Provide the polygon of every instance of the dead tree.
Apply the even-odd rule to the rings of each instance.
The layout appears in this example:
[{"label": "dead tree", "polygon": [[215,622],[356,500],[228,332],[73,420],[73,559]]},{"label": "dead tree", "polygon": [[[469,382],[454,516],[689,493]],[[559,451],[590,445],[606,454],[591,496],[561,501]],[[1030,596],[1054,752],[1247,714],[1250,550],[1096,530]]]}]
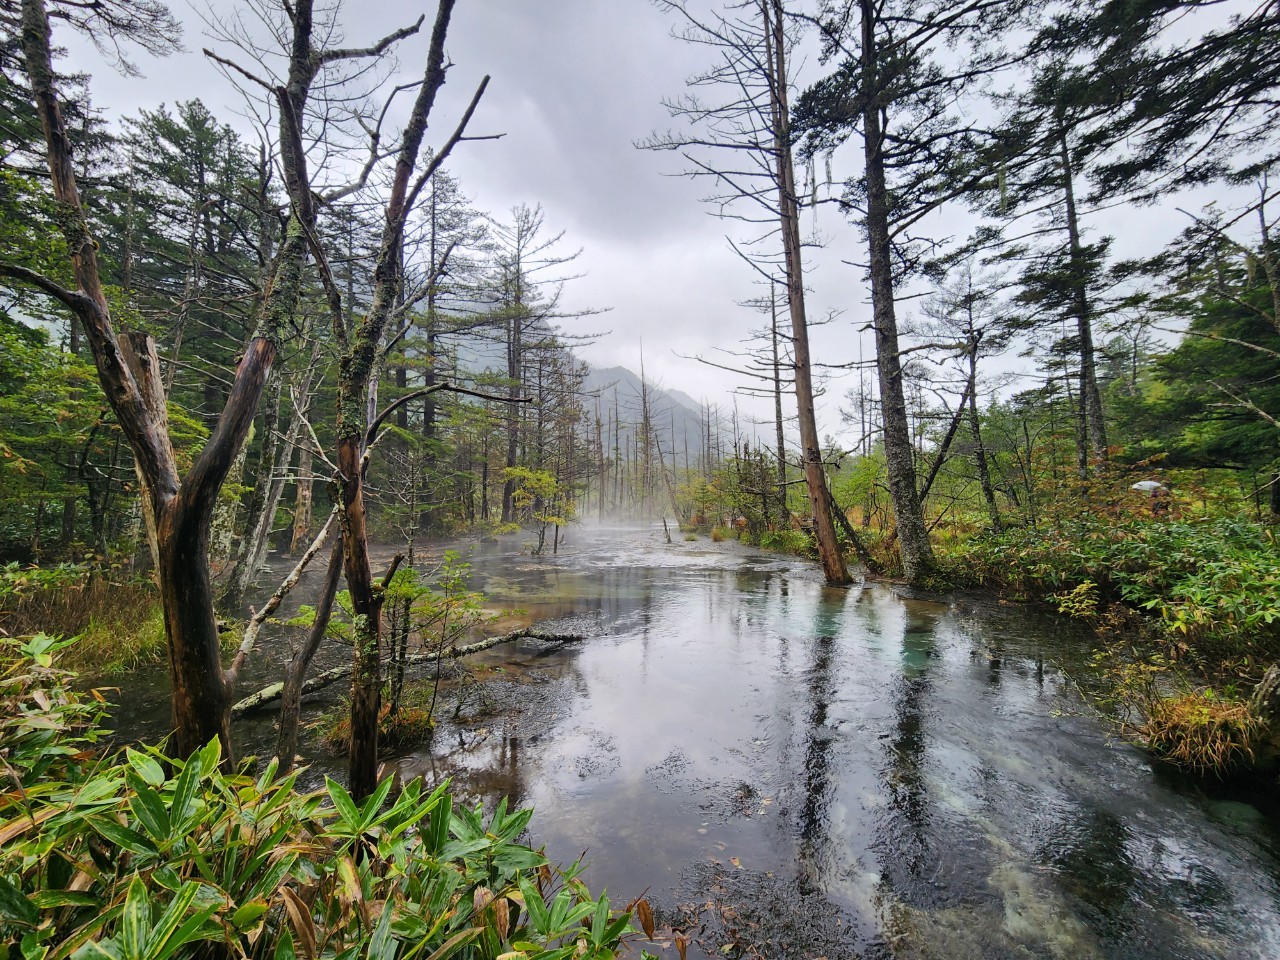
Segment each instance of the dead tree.
[{"label": "dead tree", "polygon": [[[307,238],[328,297],[334,337],[339,353],[335,419],[337,486],[344,571],[355,621],[349,786],[355,798],[367,796],[376,786],[378,719],[381,696],[380,662],[382,590],[375,584],[369,557],[363,466],[369,422],[370,384],[375,380],[388,323],[403,316],[414,302],[401,296],[404,282],[404,234],[407,220],[424,186],[463,139],[478,139],[464,135],[489,79],[483,79],[451,136],[419,171],[419,161],[432,108],[447,75],[444,45],[455,0],[440,0],[432,30],[425,71],[398,147],[373,271],[371,300],[365,315],[349,326],[325,248],[313,231]],[[300,114],[283,134],[282,154],[305,156]]]},{"label": "dead tree", "polygon": [[[156,575],[165,622],[172,687],[174,749],[185,756],[215,738],[221,741],[226,756],[231,757],[229,711],[234,673],[222,668],[207,558],[209,529],[219,490],[247,433],[277,352],[277,330],[266,322],[247,347],[237,369],[227,402],[207,444],[185,476],[181,476],[169,438],[164,387],[154,341],[142,334],[117,334],[103,288],[96,252],[82,206],[67,133],[56,91],[48,7],[43,0],[23,0],[21,28],[26,71],[44,135],[52,191],[60,212],[59,223],[71,260],[76,289],[69,289],[44,276],[11,264],[0,265],[2,274],[31,284],[68,307],[82,325],[102,386],[134,458],[148,531],[157,561]],[[94,13],[129,36],[128,24],[145,5],[103,3],[90,5]]]},{"label": "dead tree", "polygon": [[[783,279],[790,321],[801,457],[821,560],[828,583],[845,585],[850,579],[836,536],[817,430],[805,298],[799,216],[800,206],[793,163],[788,62],[795,40],[786,27],[783,0],[751,0],[734,5],[730,14],[700,21],[679,0],[665,0],[659,5],[682,16],[687,25],[685,39],[714,48],[721,58],[719,66],[689,81],[691,87],[708,87],[724,94],[723,103],[710,106],[692,95],[667,103],[670,113],[697,124],[697,133],[653,135],[641,145],[651,149],[680,150],[691,166],[690,175],[710,178],[717,184],[718,194],[712,199],[722,217],[729,203],[749,211],[736,217],[752,223],[775,225],[783,257],[769,256],[765,268],[754,255],[745,257],[767,282],[777,271]],[[705,150],[730,158],[721,165],[701,159]]]}]

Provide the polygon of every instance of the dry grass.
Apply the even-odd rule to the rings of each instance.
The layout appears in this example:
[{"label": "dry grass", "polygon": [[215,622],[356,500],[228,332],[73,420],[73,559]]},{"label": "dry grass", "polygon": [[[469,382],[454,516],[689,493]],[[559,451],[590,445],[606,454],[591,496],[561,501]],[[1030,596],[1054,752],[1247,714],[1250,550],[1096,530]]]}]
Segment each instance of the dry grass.
[{"label": "dry grass", "polygon": [[154,586],[146,582],[111,582],[101,577],[75,585],[45,587],[23,595],[10,610],[0,612],[0,631],[16,637],[43,632],[51,636],[82,637],[64,653],[62,662],[69,669],[95,674],[117,672],[163,656],[165,649],[164,624]]},{"label": "dry grass", "polygon": [[1146,719],[1141,732],[1150,749],[1167,761],[1196,772],[1221,774],[1252,764],[1258,739],[1265,733],[1265,723],[1242,701],[1218,698],[1210,691],[1196,691],[1172,697],[1155,698],[1146,705]]},{"label": "dry grass", "polygon": [[[379,750],[394,751],[423,744],[431,739],[435,724],[431,715],[425,708],[402,705],[393,717],[390,712],[390,704],[382,706],[379,716]],[[323,745],[336,754],[346,753],[350,747],[351,731],[349,706],[345,702],[339,716],[322,738]]]}]

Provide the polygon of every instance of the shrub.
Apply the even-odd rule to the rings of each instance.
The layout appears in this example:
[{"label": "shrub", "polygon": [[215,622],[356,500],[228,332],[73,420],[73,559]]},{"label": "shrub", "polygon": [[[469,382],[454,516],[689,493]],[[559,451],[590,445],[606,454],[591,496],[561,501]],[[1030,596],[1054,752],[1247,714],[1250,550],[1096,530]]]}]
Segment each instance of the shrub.
[{"label": "shrub", "polygon": [[761,549],[800,556],[813,556],[815,552],[815,542],[812,536],[801,530],[789,530],[769,531],[765,532],[761,535],[759,545]]},{"label": "shrub", "polygon": [[952,574],[969,582],[991,582],[1041,596],[1070,594],[1087,583],[1097,584],[1098,600],[1117,600],[1155,617],[1170,640],[1196,642],[1201,650],[1226,656],[1254,652],[1273,657],[1280,649],[1280,557],[1273,533],[1263,526],[1233,517],[1173,522],[1145,519],[1117,520],[1108,516],[1082,515],[1047,529],[1025,529],[974,539],[958,549],[949,559]]},{"label": "shrub", "polygon": [[1172,697],[1156,698],[1147,705],[1147,718],[1140,732],[1149,748],[1164,759],[1198,773],[1222,773],[1251,765],[1255,757],[1255,747],[1265,728],[1263,721],[1252,713],[1247,702],[1220,698],[1210,690],[1199,690]]},{"label": "shrub", "polygon": [[[106,760],[94,752],[101,732],[97,708],[69,691],[71,676],[51,666],[53,653],[63,644],[42,636],[24,642],[0,641],[8,665],[0,682],[0,754],[7,758],[13,789],[0,796],[0,941],[26,960],[166,960],[217,955],[273,958],[448,957],[489,960],[503,954],[548,960],[611,957],[630,929],[630,913],[612,911],[606,897],[593,898],[579,879],[578,866],[555,872],[542,855],[516,842],[528,825],[532,811],[455,807],[447,782],[430,791],[414,780],[392,799],[390,780],[359,804],[333,779],[320,792],[298,793],[296,775],[277,778],[273,762],[256,778],[221,771],[217,741],[183,762],[152,748],[132,749]],[[635,909],[651,930],[648,905]]]}]

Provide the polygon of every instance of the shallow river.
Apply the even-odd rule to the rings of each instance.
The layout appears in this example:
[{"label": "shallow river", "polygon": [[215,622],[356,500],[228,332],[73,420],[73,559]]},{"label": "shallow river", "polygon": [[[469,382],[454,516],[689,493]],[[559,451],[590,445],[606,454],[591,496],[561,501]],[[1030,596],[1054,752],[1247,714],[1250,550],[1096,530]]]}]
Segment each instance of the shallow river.
[{"label": "shallow river", "polygon": [[488,662],[503,678],[473,694],[459,726],[443,729],[432,749],[396,761],[405,774],[456,772],[461,791],[490,798],[504,792],[535,808],[532,842],[563,863],[586,852],[588,884],[625,901],[647,890],[663,924],[679,926],[693,937],[688,956],[828,957],[1267,958],[1280,957],[1280,836],[1275,819],[1240,801],[1214,797],[1153,767],[1138,750],[1114,739],[1085,706],[1072,679],[1087,675],[1088,638],[1061,621],[984,598],[927,599],[885,585],[824,586],[815,564],[708,541],[665,543],[660,529],[574,529],[558,557],[520,556],[518,541],[470,547],[474,589],[588,639],[565,647],[537,643],[490,651]]}]

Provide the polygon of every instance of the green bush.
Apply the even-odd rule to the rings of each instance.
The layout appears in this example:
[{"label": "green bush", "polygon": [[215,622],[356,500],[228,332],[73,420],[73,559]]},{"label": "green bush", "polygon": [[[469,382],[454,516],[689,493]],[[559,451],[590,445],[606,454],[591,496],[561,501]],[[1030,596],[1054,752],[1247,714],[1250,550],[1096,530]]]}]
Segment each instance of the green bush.
[{"label": "green bush", "polygon": [[[531,810],[509,811],[504,800],[487,818],[482,808],[455,807],[447,782],[431,791],[413,780],[393,799],[389,780],[361,804],[331,779],[320,792],[296,793],[296,775],[279,778],[273,762],[257,777],[222,772],[217,742],[182,762],[151,748],[129,749],[107,760],[98,754],[100,711],[69,690],[70,675],[52,666],[53,654],[66,643],[39,636],[24,642],[0,640],[6,666],[0,685],[0,756],[6,757],[12,788],[0,796],[0,940],[6,956],[26,960],[156,960],[210,956],[352,960],[358,957],[487,960],[503,955],[550,960],[611,957],[631,928],[629,912],[613,912],[606,897],[593,898],[578,878],[578,867],[554,872],[542,855],[517,842],[528,826]],[[651,917],[647,904],[636,904],[640,917]]]},{"label": "green bush", "polygon": [[812,536],[801,530],[789,530],[768,531],[761,534],[759,545],[761,549],[775,552],[791,554],[799,556],[814,556],[816,552],[815,540]]},{"label": "green bush", "polygon": [[1239,518],[1168,521],[1087,515],[1044,529],[1024,529],[974,539],[959,547],[949,560],[953,575],[981,583],[988,581],[1040,596],[1070,593],[1088,583],[1095,583],[1102,598],[1123,603],[1154,616],[1172,638],[1237,649],[1251,647],[1280,648],[1280,557],[1272,530]]}]

